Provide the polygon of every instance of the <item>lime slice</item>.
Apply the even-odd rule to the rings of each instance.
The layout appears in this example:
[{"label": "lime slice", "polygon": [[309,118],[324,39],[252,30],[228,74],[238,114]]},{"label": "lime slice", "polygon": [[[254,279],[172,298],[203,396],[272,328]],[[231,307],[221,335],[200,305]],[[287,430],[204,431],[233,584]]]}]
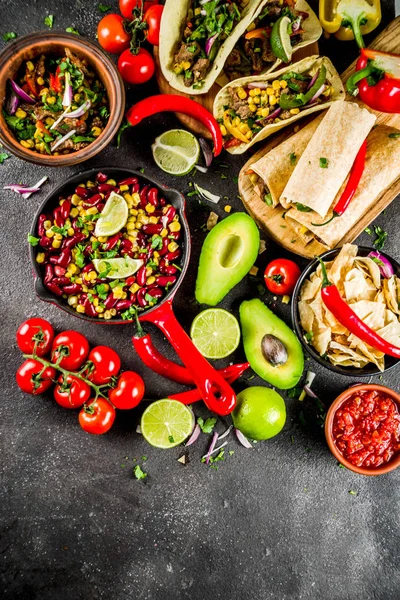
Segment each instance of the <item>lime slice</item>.
[{"label": "lime slice", "polygon": [[200,150],[199,142],[194,135],[184,130],[178,129],[174,129],[166,132],[157,138],[152,146],[153,157],[157,165],[165,172],[174,175],[181,176],[187,174],[194,166],[198,161]]},{"label": "lime slice", "polygon": [[127,221],[129,213],[128,206],[124,198],[112,191],[102,211],[99,219],[97,220],[95,230],[94,232],[96,236],[112,236],[121,230],[125,225]]},{"label": "lime slice", "polygon": [[144,263],[144,261],[140,259],[133,259],[126,255],[126,256],[122,258],[100,259],[93,259],[92,261],[97,273],[102,274],[102,278],[117,279],[121,278],[122,279],[130,276],[137,272]]},{"label": "lime slice", "polygon": [[237,319],[231,314],[225,310],[217,308],[211,308],[203,311],[195,318],[192,324],[190,333],[193,343],[203,356],[207,358],[214,359],[224,358],[232,353],[238,347],[240,339],[240,328]]},{"label": "lime slice", "polygon": [[150,404],[142,414],[141,423],[141,432],[148,443],[152,446],[165,449],[174,447],[185,441],[193,431],[195,421],[193,413],[187,406],[175,400],[167,399],[161,399]]},{"label": "lime slice", "polygon": [[271,48],[275,56],[285,63],[289,63],[292,57],[293,51],[289,31],[289,26],[291,23],[290,17],[284,16],[275,22],[272,29],[270,39]]}]

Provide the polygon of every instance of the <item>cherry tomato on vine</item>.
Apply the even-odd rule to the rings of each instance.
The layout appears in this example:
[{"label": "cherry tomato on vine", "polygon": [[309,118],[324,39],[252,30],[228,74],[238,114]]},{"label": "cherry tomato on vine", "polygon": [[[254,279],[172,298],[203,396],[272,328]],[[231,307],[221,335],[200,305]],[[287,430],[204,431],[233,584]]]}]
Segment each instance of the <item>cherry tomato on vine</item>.
[{"label": "cherry tomato on vine", "polygon": [[91,390],[90,386],[85,382],[78,378],[72,375],[68,375],[65,377],[61,375],[54,390],[54,398],[58,404],[65,408],[79,408],[90,398]]},{"label": "cherry tomato on vine", "polygon": [[117,353],[112,349],[106,346],[97,346],[89,352],[88,360],[92,362],[94,366],[94,368],[87,377],[97,385],[102,385],[108,383],[112,377],[117,375],[119,373],[121,366],[121,362]]},{"label": "cherry tomato on vine", "polygon": [[54,368],[50,367],[45,367],[38,361],[34,359],[27,359],[18,369],[16,373],[16,380],[17,384],[21,390],[29,394],[37,395],[41,394],[50,388],[56,376],[56,372]]},{"label": "cherry tomato on vine", "polygon": [[54,336],[54,331],[52,325],[46,320],[39,318],[31,318],[21,324],[17,331],[16,337],[18,347],[23,353],[32,354],[36,343],[36,356],[44,356],[50,349]]},{"label": "cherry tomato on vine", "polygon": [[98,40],[101,46],[108,52],[117,54],[121,53],[130,46],[131,35],[127,33],[124,27],[124,19],[120,15],[112,13],[102,18],[98,24],[97,30]]},{"label": "cherry tomato on vine", "polygon": [[120,56],[118,60],[118,69],[122,77],[127,83],[136,84],[141,84],[146,82],[153,76],[155,68],[153,57],[148,51],[143,48],[140,48],[137,54],[132,54],[129,50],[125,50]]},{"label": "cherry tomato on vine", "polygon": [[297,264],[290,260],[281,258],[274,260],[267,266],[264,275],[265,284],[269,291],[278,295],[291,295],[301,274],[301,271]]},{"label": "cherry tomato on vine", "polygon": [[[142,4],[142,0],[119,0],[119,8],[122,15],[126,18],[132,20],[132,13],[133,9],[137,7],[140,8]],[[158,4],[158,0],[145,0],[143,10],[144,13],[151,7]]]},{"label": "cherry tomato on vine", "polygon": [[67,370],[72,371],[79,369],[84,363],[89,352],[89,344],[86,338],[81,333],[71,330],[60,333],[53,340],[51,359],[54,364],[63,353],[63,356],[59,363],[61,367]]},{"label": "cherry tomato on vine", "polygon": [[92,434],[102,434],[107,432],[112,426],[115,419],[116,412],[113,406],[106,400],[100,397],[96,401],[84,407],[79,414],[79,422],[83,430]]},{"label": "cherry tomato on vine", "polygon": [[114,406],[119,409],[131,409],[137,406],[143,398],[145,389],[144,381],[138,374],[132,371],[125,371],[119,378],[116,387],[108,392],[108,397]]},{"label": "cherry tomato on vine", "polygon": [[164,7],[161,5],[156,5],[151,7],[145,12],[143,20],[147,23],[148,27],[147,33],[146,40],[153,45],[159,46],[160,29],[161,19]]}]

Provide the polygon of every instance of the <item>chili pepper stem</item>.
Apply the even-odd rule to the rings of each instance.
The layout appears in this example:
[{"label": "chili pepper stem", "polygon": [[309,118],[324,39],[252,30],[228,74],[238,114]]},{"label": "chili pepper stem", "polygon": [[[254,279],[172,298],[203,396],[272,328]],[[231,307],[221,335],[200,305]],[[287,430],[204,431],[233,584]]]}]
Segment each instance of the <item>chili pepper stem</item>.
[{"label": "chili pepper stem", "polygon": [[348,79],[346,83],[346,88],[349,93],[354,96],[358,96],[359,90],[357,84],[358,82],[367,77],[373,73],[379,70],[371,64],[370,64],[365,67],[357,71],[352,75]]},{"label": "chili pepper stem", "polygon": [[353,32],[354,38],[359,48],[365,48],[365,44],[363,38],[360,27],[362,20],[366,17],[365,13],[361,13],[355,18],[349,15],[343,15],[344,18],[348,23]]},{"label": "chili pepper stem", "polygon": [[315,223],[311,222],[311,225],[315,227],[320,227],[324,226],[328,224],[335,218],[341,216],[338,212],[337,214],[334,210],[332,217],[326,221],[322,223]]},{"label": "chili pepper stem", "polygon": [[319,262],[321,266],[322,275],[323,279],[322,284],[322,288],[327,287],[332,285],[328,278],[325,264],[321,258],[320,257],[316,257]]}]

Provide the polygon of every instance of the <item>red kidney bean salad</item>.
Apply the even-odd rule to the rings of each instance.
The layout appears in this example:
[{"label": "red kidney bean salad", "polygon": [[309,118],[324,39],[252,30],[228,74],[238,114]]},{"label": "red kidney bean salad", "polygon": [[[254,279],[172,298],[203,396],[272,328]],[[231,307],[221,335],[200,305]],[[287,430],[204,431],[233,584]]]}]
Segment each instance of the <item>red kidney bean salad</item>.
[{"label": "red kidney bean salad", "polygon": [[[40,214],[37,227],[37,237],[29,236],[29,242],[38,249],[36,260],[43,270],[43,281],[47,289],[57,296],[64,298],[70,307],[82,314],[107,320],[117,317],[124,319],[133,319],[136,312],[155,305],[176,282],[180,269],[179,262],[182,256],[182,249],[179,241],[181,236],[181,223],[176,208],[167,202],[158,189],[142,182],[136,177],[130,177],[117,181],[99,172],[94,180],[80,183],[73,194],[59,198],[58,206],[50,213]],[[106,202],[112,192],[122,196],[128,207],[128,218],[121,230],[110,236],[95,236],[96,221],[100,218]],[[110,259],[125,258],[143,261],[139,269],[131,276],[119,278],[112,277],[104,267],[99,273],[93,264],[108,265]]]}]

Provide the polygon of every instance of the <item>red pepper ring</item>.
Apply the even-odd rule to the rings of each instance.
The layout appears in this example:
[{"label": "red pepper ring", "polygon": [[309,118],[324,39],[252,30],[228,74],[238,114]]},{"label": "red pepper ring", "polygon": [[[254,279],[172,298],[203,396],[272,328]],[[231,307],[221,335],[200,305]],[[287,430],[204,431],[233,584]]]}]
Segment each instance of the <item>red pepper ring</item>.
[{"label": "red pepper ring", "polygon": [[356,192],[363,173],[364,171],[367,146],[367,140],[365,140],[361,146],[357,154],[351,170],[350,175],[344,190],[339,200],[335,206],[332,217],[323,223],[315,223],[311,222],[311,225],[317,227],[321,227],[328,224],[335,218],[343,215],[350,203],[353,197]]},{"label": "red pepper ring", "polygon": [[324,262],[318,257],[321,266],[323,279],[322,283],[321,296],[325,305],[342,325],[348,329],[349,331],[367,344],[380,351],[395,358],[400,359],[400,348],[392,344],[383,338],[361,320],[346,302],[342,298],[336,286],[331,283],[328,278]]},{"label": "red pepper ring", "polygon": [[189,98],[174,94],[162,94],[152,96],[140,101],[128,110],[126,117],[130,124],[134,127],[144,119],[160,112],[177,112],[185,114],[197,120],[205,126],[209,131],[212,137],[214,145],[214,155],[217,156],[221,153],[223,147],[222,136],[219,125],[211,113],[200,104]]}]

